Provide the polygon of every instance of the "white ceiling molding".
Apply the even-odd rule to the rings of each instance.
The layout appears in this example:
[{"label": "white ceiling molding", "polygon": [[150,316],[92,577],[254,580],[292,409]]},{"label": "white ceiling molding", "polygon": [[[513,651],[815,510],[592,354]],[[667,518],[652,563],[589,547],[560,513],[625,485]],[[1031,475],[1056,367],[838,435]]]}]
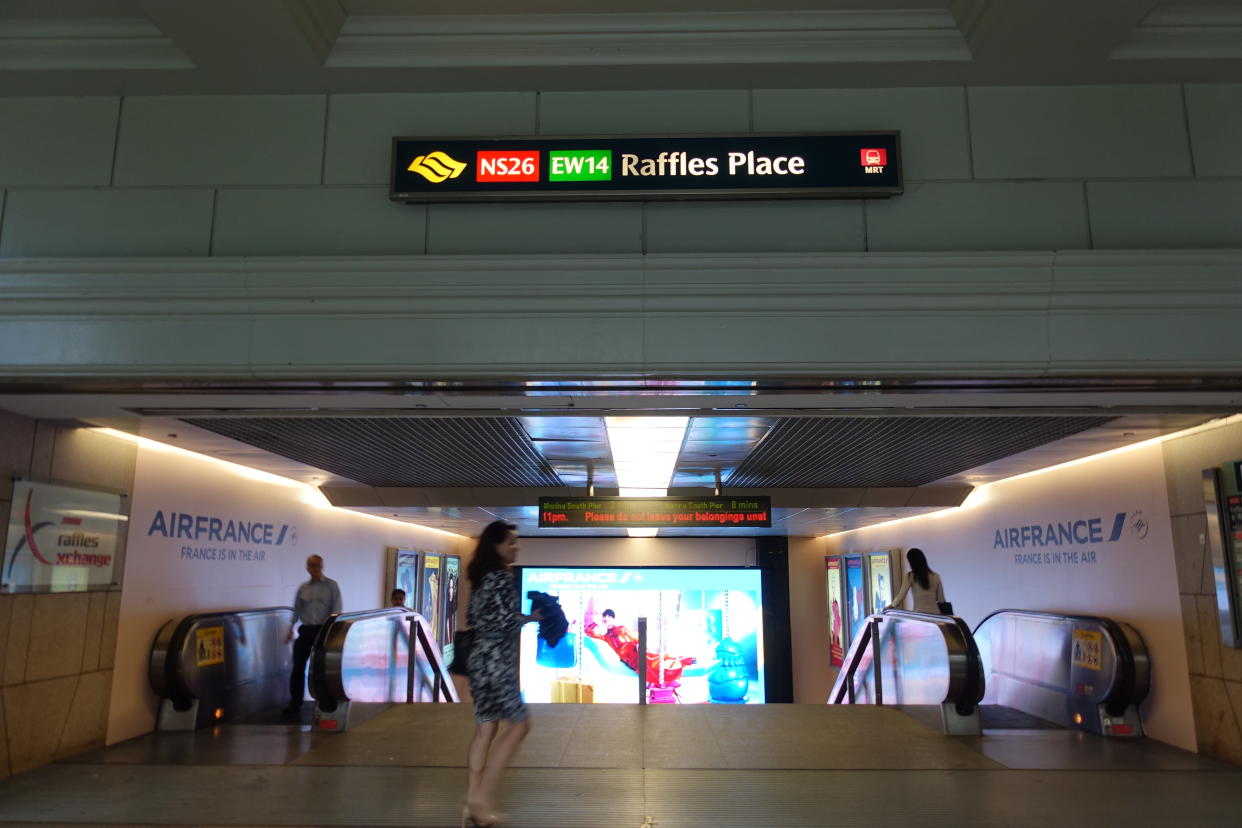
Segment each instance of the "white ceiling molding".
[{"label": "white ceiling molding", "polygon": [[347,18],[346,13],[339,3],[329,0],[313,3],[307,3],[300,0],[284,0],[284,6],[290,17],[302,32],[311,48],[321,63],[326,61]]},{"label": "white ceiling molding", "polygon": [[[797,377],[818,376],[918,377],[1231,375],[1242,371],[1242,353],[1218,346],[1236,332],[1242,315],[1242,250],[1063,251],[1059,252],[691,256],[486,256],[0,260],[0,375],[7,377],[246,377],[264,380],[303,377],[539,377],[604,375]],[[718,337],[720,330],[746,330],[746,337]]]},{"label": "white ceiling molding", "polygon": [[941,10],[726,13],[579,14],[355,16],[347,18],[326,65],[330,68],[369,68],[539,66],[601,66],[706,64],[956,62],[971,60],[970,52],[951,15]]},{"label": "white ceiling molding", "polygon": [[98,70],[103,71],[169,69],[193,69],[193,62],[148,20],[134,19],[42,19],[0,19],[0,70],[36,71],[55,70]]},{"label": "white ceiling molding", "polygon": [[1155,10],[1109,55],[1109,60],[1171,60],[1234,59],[1242,58],[1242,7],[1234,6],[1191,6],[1163,7]]}]

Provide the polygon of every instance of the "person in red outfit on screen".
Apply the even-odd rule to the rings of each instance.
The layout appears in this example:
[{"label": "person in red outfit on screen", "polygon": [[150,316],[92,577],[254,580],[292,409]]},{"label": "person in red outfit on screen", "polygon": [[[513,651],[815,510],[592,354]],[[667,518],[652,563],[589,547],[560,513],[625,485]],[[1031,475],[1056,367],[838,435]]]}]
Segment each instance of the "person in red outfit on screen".
[{"label": "person in red outfit on screen", "polygon": [[[607,642],[623,663],[636,673],[638,669],[638,638],[626,627],[617,623],[613,609],[605,609],[601,616],[601,623],[592,622],[586,625],[585,632],[587,636]],[[647,652],[646,657],[646,680],[649,685],[666,686],[679,681],[685,667],[696,663],[696,657],[678,657]],[[660,679],[660,668],[663,663],[663,683]]]}]

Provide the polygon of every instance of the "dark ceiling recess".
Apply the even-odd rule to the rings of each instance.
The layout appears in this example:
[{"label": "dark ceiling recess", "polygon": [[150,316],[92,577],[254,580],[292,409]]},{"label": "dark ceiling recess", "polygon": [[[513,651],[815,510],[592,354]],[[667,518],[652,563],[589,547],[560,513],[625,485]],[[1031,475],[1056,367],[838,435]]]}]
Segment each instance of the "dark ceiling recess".
[{"label": "dark ceiling recess", "polygon": [[833,487],[917,487],[1102,425],[1115,418],[1076,416],[1030,417],[1019,416],[977,417],[862,417],[838,416],[823,418],[781,418],[724,483],[732,488]]},{"label": "dark ceiling recess", "polygon": [[215,433],[367,485],[387,487],[557,487],[565,485],[531,441],[517,419],[502,417],[416,419],[356,417],[330,418],[231,418],[193,417],[183,421]]}]

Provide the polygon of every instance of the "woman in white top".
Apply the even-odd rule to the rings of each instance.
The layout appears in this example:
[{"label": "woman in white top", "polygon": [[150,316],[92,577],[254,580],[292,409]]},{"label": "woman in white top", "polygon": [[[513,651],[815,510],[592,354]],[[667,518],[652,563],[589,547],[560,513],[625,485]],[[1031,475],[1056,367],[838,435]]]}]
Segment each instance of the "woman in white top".
[{"label": "woman in white top", "polygon": [[943,585],[940,576],[929,568],[924,554],[920,548],[911,548],[906,554],[911,569],[905,573],[901,586],[887,608],[900,608],[908,592],[913,591],[913,611],[940,615],[939,603],[945,601]]}]

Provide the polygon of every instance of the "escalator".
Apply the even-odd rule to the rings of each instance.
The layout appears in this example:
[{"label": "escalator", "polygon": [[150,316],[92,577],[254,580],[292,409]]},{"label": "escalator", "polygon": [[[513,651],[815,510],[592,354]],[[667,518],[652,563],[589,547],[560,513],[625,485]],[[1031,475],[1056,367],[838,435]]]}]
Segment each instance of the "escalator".
[{"label": "escalator", "polygon": [[[292,654],[287,634],[294,620],[291,607],[275,607],[263,609],[195,614],[167,622],[157,634],[150,653],[148,670],[151,687],[160,699],[156,730],[195,730],[215,723],[289,723],[281,719],[278,710],[287,703]],[[321,628],[311,655],[308,685],[316,703],[311,723],[323,730],[344,730],[357,703],[384,705],[409,702],[455,702],[459,699],[438,647],[421,615],[399,608],[333,615]]]},{"label": "escalator", "polygon": [[1142,639],[1132,626],[1103,617],[1002,609],[989,615],[972,633],[961,618],[892,610],[869,617],[852,643],[828,701],[832,704],[885,704],[911,708],[939,706],[943,731],[952,735],[979,735],[985,730],[1063,728],[1110,736],[1143,736],[1139,707],[1150,687],[1150,661]]}]

